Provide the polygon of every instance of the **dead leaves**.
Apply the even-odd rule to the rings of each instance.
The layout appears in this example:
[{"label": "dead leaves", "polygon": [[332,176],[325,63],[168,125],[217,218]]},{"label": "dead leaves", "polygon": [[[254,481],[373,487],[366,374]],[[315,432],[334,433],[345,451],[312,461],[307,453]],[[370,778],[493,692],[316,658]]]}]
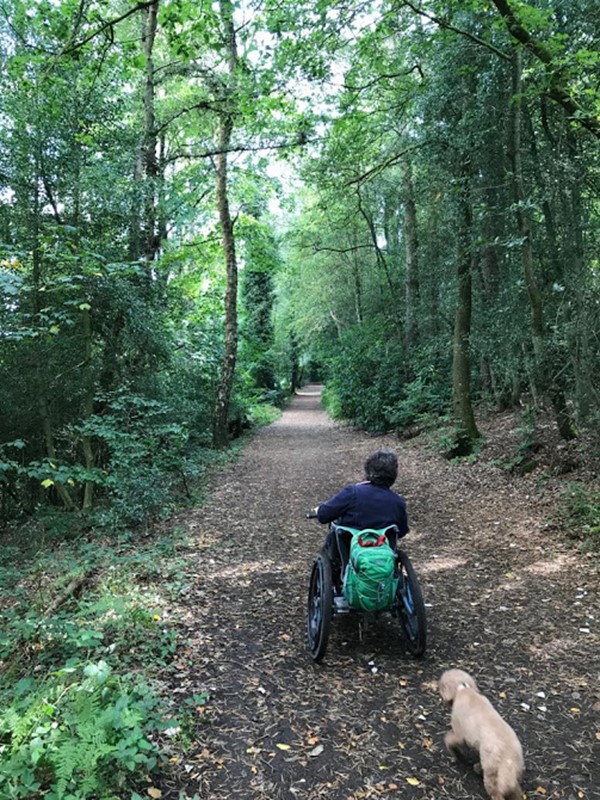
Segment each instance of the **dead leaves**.
[{"label": "dead leaves", "polygon": [[[307,768],[310,759],[316,759],[325,752],[325,747],[314,732],[309,730],[304,736],[304,740],[294,744],[283,742],[276,742],[272,745],[264,744],[262,746],[257,743],[251,744],[244,750],[246,754],[252,756],[254,762],[259,756],[264,763],[270,763],[280,752],[286,762],[298,762],[302,768]],[[254,775],[258,772],[256,764],[251,764],[251,771]]]}]

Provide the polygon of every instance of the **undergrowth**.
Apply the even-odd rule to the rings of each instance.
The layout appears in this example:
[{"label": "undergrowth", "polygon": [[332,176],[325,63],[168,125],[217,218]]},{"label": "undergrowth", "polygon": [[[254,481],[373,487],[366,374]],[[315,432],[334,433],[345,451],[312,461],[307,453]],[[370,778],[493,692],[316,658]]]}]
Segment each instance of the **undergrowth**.
[{"label": "undergrowth", "polygon": [[[152,681],[157,665],[169,667],[181,643],[166,610],[174,598],[186,590],[185,565],[190,546],[184,532],[157,521],[153,528],[139,528],[119,533],[110,526],[90,526],[89,516],[47,510],[3,535],[0,558],[0,799],[15,800],[135,800],[149,795],[154,767],[166,768],[169,759],[162,747],[169,730],[185,727],[186,703],[173,709],[168,698]],[[217,453],[198,469],[204,477],[238,455],[246,440],[243,436],[229,450]],[[206,480],[193,484],[179,506],[206,500]],[[194,697],[194,705],[202,704],[206,698]]]},{"label": "undergrowth", "polygon": [[600,490],[581,483],[568,482],[562,493],[560,509],[556,522],[564,531],[568,538],[584,551],[600,554]]},{"label": "undergrowth", "polygon": [[188,545],[183,533],[176,530],[146,541],[131,535],[97,541],[86,539],[51,547],[40,538],[36,552],[32,539],[23,551],[14,544],[4,549],[0,561],[0,626],[4,632],[0,648],[0,797],[10,800],[35,800],[122,800],[134,796],[142,776],[150,774],[161,758],[160,729],[174,724],[170,708],[148,677],[158,664],[168,665],[177,651],[177,636],[163,612],[168,600],[183,589],[183,563]]}]

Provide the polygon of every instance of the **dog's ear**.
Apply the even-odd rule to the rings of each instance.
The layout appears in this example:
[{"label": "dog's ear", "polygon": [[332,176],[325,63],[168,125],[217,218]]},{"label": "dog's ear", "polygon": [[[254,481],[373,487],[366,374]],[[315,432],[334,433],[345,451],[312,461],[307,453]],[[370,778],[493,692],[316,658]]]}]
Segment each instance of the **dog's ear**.
[{"label": "dog's ear", "polygon": [[438,683],[438,688],[443,701],[449,704],[453,702],[456,691],[456,687],[454,681],[448,680],[446,676],[442,675]]}]

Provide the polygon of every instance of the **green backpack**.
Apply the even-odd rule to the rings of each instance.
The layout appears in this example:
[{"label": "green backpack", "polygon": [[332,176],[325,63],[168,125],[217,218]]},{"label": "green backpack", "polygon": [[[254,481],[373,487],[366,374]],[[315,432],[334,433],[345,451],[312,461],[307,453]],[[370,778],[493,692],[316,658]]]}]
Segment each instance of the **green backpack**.
[{"label": "green backpack", "polygon": [[395,555],[382,531],[368,529],[360,531],[353,531],[348,564],[344,573],[343,593],[349,605],[353,608],[363,611],[380,611],[389,608],[394,601],[397,585],[397,579],[394,575]]}]

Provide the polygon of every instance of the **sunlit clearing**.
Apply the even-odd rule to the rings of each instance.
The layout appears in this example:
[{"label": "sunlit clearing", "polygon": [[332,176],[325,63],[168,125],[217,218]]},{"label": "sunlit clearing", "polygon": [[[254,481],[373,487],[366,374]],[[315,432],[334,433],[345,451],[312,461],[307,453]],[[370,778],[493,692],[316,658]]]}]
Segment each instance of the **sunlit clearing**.
[{"label": "sunlit clearing", "polygon": [[419,568],[420,573],[424,574],[440,572],[446,570],[451,570],[463,566],[467,563],[465,558],[453,557],[438,557],[427,562]]},{"label": "sunlit clearing", "polygon": [[547,575],[554,574],[564,569],[568,562],[574,561],[566,555],[561,555],[550,560],[540,560],[524,568],[524,571],[532,574],[541,575]]}]

